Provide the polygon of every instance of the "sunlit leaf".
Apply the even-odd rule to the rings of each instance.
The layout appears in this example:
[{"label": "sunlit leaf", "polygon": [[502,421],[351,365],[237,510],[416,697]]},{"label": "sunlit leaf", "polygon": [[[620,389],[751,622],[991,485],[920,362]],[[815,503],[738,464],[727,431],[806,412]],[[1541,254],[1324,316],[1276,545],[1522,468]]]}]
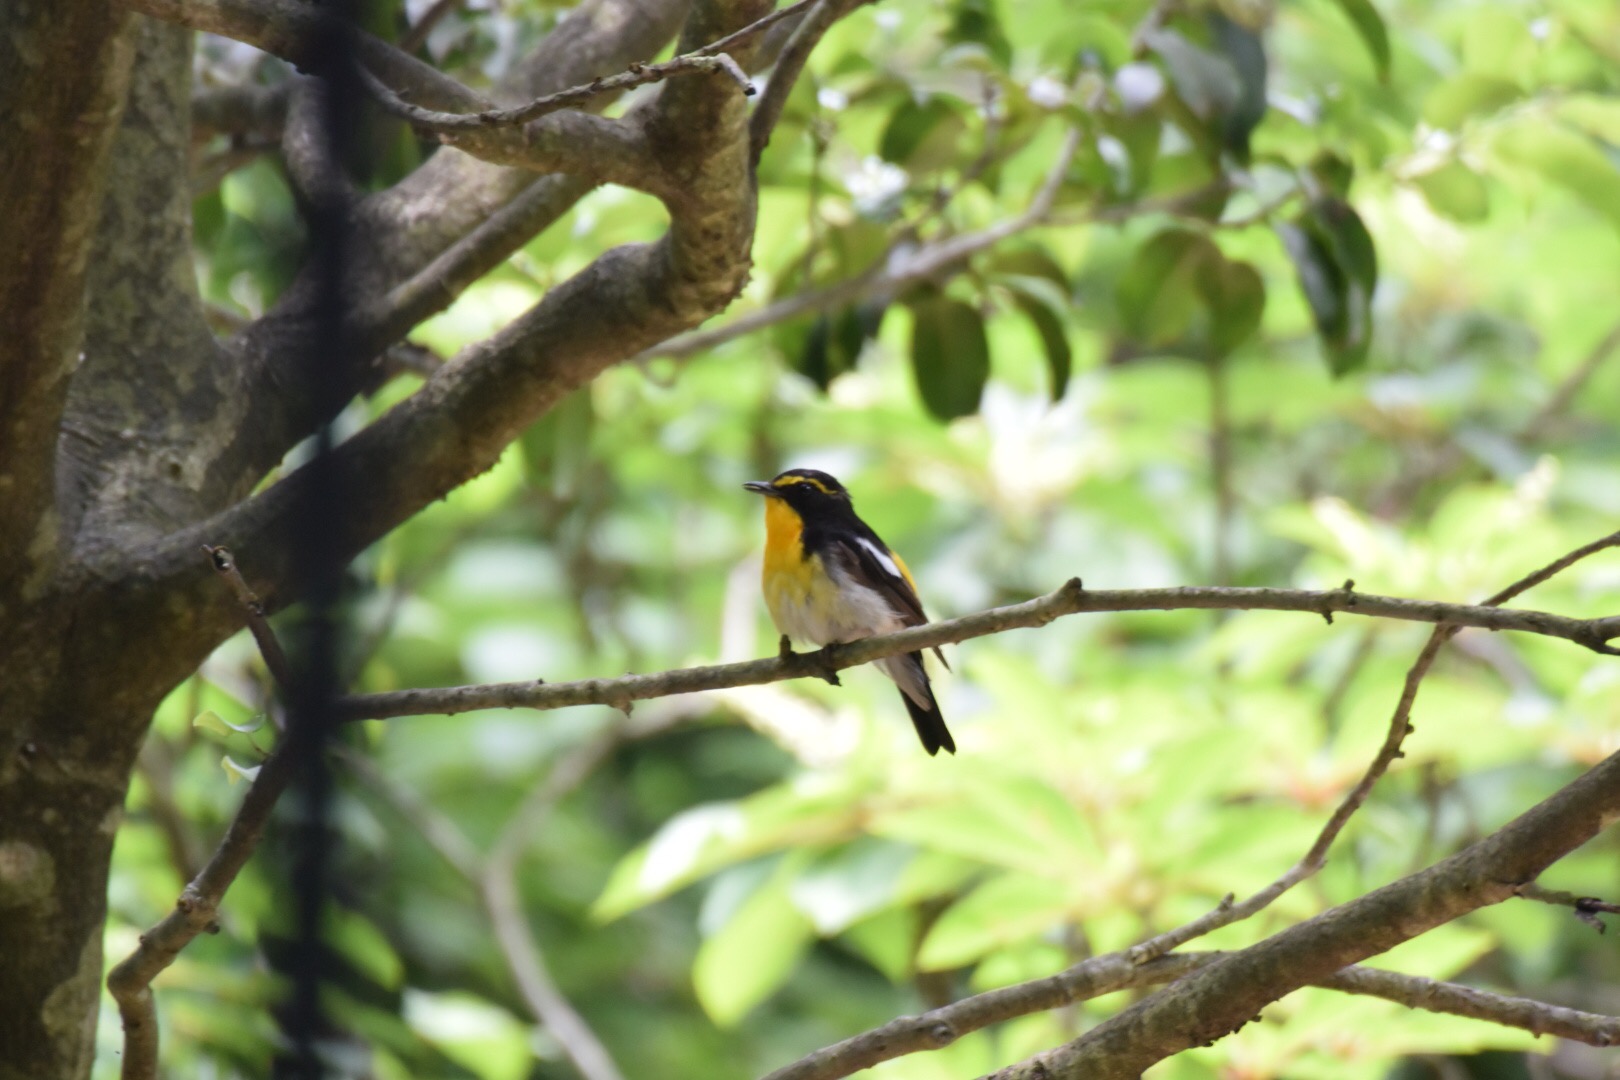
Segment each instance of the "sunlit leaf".
[{"label": "sunlit leaf", "polygon": [[1461,223],[1474,223],[1485,219],[1489,212],[1489,194],[1483,177],[1459,161],[1448,161],[1436,168],[1413,178],[1413,182],[1435,213]]},{"label": "sunlit leaf", "polygon": [[1565,188],[1595,211],[1620,228],[1620,167],[1590,138],[1556,123],[1550,123],[1538,118],[1527,118],[1505,126],[1492,139],[1492,149],[1503,158],[1540,173],[1547,181]]},{"label": "sunlit leaf", "polygon": [[922,970],[942,970],[962,966],[996,947],[1042,935],[1063,918],[1071,903],[1067,888],[1057,881],[1025,874],[1011,873],[994,877],[951,905],[930,929],[916,961]]},{"label": "sunlit leaf", "polygon": [[1352,24],[1372,59],[1379,80],[1388,80],[1391,61],[1391,52],[1387,28],[1380,13],[1370,0],[1334,0]]},{"label": "sunlit leaf", "polygon": [[722,867],[790,845],[842,839],[860,818],[854,778],[844,777],[821,783],[808,783],[770,788],[739,802],[706,804],[686,811],[667,822],[651,840],[620,860],[591,911],[595,919],[609,921],[682,887]]},{"label": "sunlit leaf", "polygon": [[1455,129],[1471,118],[1496,112],[1521,97],[1523,92],[1517,84],[1503,76],[1466,72],[1452,77],[1431,91],[1423,105],[1423,118],[1430,124],[1438,128]]},{"label": "sunlit leaf", "polygon": [[720,930],[705,939],[697,954],[692,973],[694,990],[706,1013],[721,1027],[730,1027],[783,984],[813,939],[811,924],[790,899],[786,877],[780,873],[754,892]]}]

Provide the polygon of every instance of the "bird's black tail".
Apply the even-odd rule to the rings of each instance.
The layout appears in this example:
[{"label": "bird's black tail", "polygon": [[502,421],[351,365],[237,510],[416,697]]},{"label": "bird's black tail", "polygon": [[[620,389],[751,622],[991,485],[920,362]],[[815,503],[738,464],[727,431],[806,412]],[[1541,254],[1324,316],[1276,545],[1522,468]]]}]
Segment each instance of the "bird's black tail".
[{"label": "bird's black tail", "polygon": [[[941,748],[953,754],[957,751],[954,741],[946,725],[925,674],[921,681],[921,692],[926,698],[926,707],[920,704],[903,688],[901,694],[921,742],[928,754],[933,757]],[[922,671],[922,657],[920,653],[907,655],[906,660],[915,664],[918,672]]]}]

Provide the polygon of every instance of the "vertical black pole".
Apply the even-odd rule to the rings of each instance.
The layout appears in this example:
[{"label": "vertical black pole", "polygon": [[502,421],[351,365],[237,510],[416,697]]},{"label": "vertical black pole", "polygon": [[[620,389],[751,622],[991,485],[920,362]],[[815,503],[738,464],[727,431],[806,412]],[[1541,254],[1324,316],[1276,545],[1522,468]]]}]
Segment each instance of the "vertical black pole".
[{"label": "vertical black pole", "polygon": [[[322,1009],[321,993],[326,964],[322,925],[337,837],[331,823],[333,781],[325,753],[336,723],[334,704],[339,694],[340,595],[345,565],[337,524],[345,506],[344,479],[334,460],[331,424],[323,424],[315,436],[315,453],[307,465],[302,503],[294,511],[290,539],[307,612],[295,661],[298,667],[297,700],[290,702],[287,737],[292,740],[298,778],[292,830],[292,892],[295,898],[295,940],[288,972],[291,996],[283,1015],[288,1047],[285,1075],[301,1080],[321,1080],[326,1074],[319,1046],[334,1034]],[[316,396],[322,415],[333,415],[343,406],[340,371],[354,359],[347,338],[346,298],[351,223],[345,185],[325,176],[307,193],[312,261],[319,296],[315,311],[319,329],[298,382]],[[340,0],[320,5],[333,16],[314,43],[312,69],[319,74],[316,135],[321,172],[341,173],[355,143],[356,109],[360,88],[350,47],[351,3]]]}]

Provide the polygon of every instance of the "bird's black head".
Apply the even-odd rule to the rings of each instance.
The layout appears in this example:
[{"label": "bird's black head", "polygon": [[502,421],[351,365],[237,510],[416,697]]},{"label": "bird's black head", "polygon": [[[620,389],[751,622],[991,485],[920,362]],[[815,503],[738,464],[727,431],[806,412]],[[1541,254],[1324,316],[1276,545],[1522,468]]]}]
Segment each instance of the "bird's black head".
[{"label": "bird's black head", "polygon": [[812,469],[791,469],[781,473],[769,482],[749,482],[743,486],[747,489],[771,497],[783,500],[804,516],[818,512],[824,513],[840,510],[847,511],[851,505],[850,495],[840,482],[828,473]]}]

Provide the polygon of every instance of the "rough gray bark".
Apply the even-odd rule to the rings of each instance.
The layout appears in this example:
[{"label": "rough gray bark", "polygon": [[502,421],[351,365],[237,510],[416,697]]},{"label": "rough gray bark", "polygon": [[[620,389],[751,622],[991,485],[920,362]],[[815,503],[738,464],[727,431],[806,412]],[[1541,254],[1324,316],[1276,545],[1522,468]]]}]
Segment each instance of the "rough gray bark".
[{"label": "rough gray bark", "polygon": [[129,770],[116,748],[103,748],[58,690],[68,666],[54,645],[73,632],[77,611],[59,593],[61,519],[55,506],[53,469],[59,420],[81,349],[86,268],[105,174],[103,167],[121,111],[133,53],[128,20],[110,3],[0,5],[0,95],[8,120],[0,167],[0,204],[6,207],[8,236],[15,238],[0,266],[0,304],[7,340],[0,358],[0,951],[8,970],[0,986],[0,1078],[84,1075],[89,1066],[100,968],[107,864]]}]

